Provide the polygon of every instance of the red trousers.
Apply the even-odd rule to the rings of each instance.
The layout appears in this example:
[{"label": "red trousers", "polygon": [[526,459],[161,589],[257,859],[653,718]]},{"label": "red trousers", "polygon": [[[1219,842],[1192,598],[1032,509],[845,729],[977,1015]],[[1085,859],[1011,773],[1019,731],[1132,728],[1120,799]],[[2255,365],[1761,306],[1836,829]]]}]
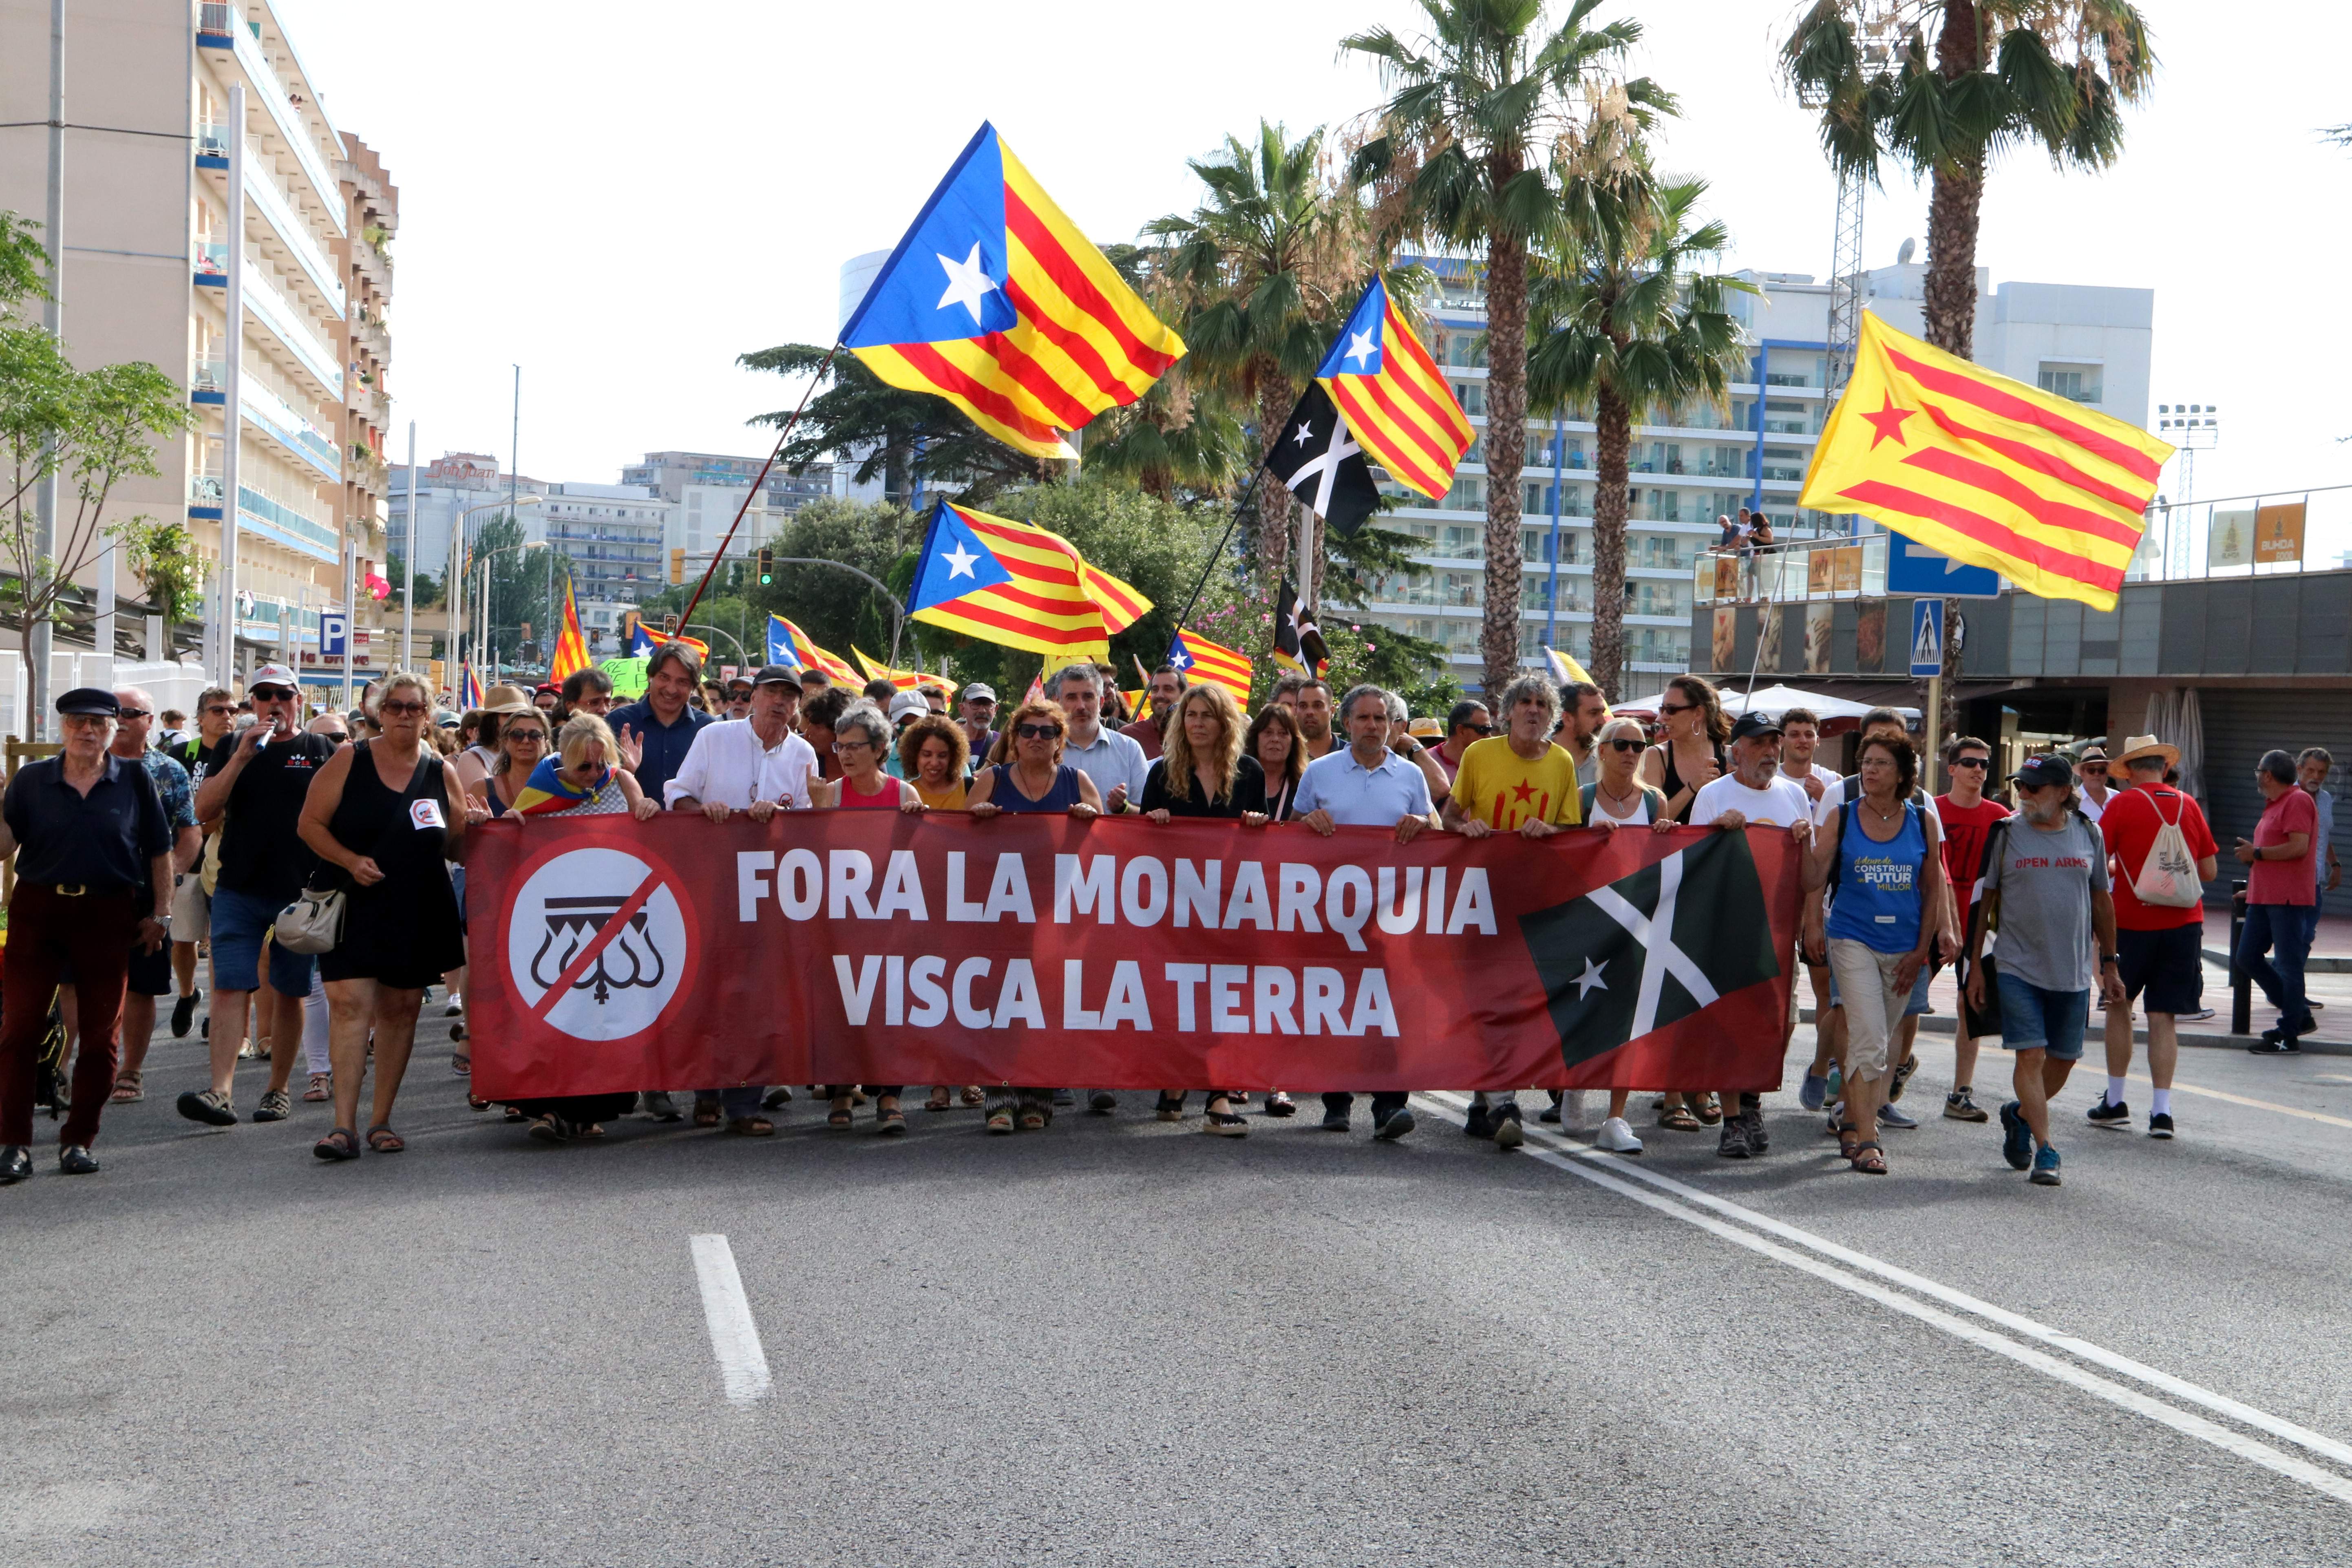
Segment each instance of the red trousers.
[{"label": "red trousers", "polygon": [[117,1063],[116,1038],[125,995],[128,961],[142,912],[142,895],[61,896],[53,886],[19,881],[10,900],[5,958],[0,962],[0,1144],[30,1145],[37,1063],[53,995],[70,963],[77,992],[79,1039],[70,1093],[71,1106],[58,1140],[61,1145],[92,1145],[112,1086]]}]

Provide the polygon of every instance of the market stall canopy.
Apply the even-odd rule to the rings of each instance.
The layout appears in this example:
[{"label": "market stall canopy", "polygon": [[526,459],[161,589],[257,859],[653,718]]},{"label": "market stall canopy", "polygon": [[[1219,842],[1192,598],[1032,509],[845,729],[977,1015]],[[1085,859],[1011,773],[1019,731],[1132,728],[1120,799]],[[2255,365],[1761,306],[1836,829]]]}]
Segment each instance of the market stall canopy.
[{"label": "market stall canopy", "polygon": [[[1777,715],[1795,707],[1811,710],[1821,721],[1825,733],[1837,732],[1856,724],[1874,706],[1822,693],[1778,684],[1755,690],[1752,695],[1729,688],[1719,689],[1720,700],[1726,713],[1736,716],[1750,710]],[[1663,691],[1652,696],[1630,700],[1614,704],[1614,711],[1655,718],[1665,695]],[[1904,718],[1906,727],[1916,727],[1921,716],[1917,708],[1898,707],[1894,710]]]}]

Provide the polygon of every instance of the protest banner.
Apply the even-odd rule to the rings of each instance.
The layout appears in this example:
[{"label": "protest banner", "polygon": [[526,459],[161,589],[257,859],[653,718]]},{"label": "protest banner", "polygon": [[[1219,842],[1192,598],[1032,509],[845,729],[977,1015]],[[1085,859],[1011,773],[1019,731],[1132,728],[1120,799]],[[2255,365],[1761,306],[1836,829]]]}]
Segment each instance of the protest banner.
[{"label": "protest banner", "polygon": [[1782,830],[1568,831],[1543,841],[1427,833],[1402,847],[1386,829],[1342,828],[1328,840],[1296,824],[1253,827],[1229,822],[820,811],[714,825],[696,815],[499,820],[469,836],[467,897],[473,962],[467,992],[475,1091],[491,1100],[675,1086],[848,1082],[1322,1089],[1600,1087],[1771,1089],[1780,1080],[1799,906],[1799,852]]}]

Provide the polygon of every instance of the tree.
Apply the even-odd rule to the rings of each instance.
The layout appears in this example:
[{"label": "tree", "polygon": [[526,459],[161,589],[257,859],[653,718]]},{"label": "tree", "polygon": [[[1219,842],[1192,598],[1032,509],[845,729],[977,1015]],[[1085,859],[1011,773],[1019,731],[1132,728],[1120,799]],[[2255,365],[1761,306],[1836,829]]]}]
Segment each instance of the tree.
[{"label": "tree", "polygon": [[482,573],[488,573],[488,613],[482,631],[501,662],[516,662],[523,640],[522,625],[529,622],[533,644],[541,649],[551,646],[552,627],[549,621],[551,582],[560,585],[572,570],[568,555],[551,548],[521,550],[526,530],[513,515],[500,510],[481,523],[469,548],[473,566],[467,578],[468,627],[466,640],[473,641],[470,617],[481,605]]},{"label": "tree", "polygon": [[203,571],[186,522],[141,520],[123,524],[117,531],[128,565],[142,583],[152,609],[168,622],[188,619],[201,592]]},{"label": "tree", "polygon": [[1604,200],[1593,209],[1600,221],[1582,226],[1574,249],[1558,258],[1541,258],[1532,299],[1535,345],[1528,363],[1529,399],[1538,412],[1550,413],[1572,404],[1592,407],[1595,429],[1593,618],[1590,672],[1606,694],[1621,696],[1631,430],[1657,412],[1701,398],[1721,408],[1747,358],[1738,324],[1725,308],[1727,292],[1756,292],[1751,284],[1705,269],[1705,261],[1727,247],[1728,236],[1720,221],[1690,226],[1706,183],[1689,180],[1642,190],[1632,202]]},{"label": "tree", "polygon": [[[405,589],[407,567],[403,553],[395,549],[388,552],[384,574],[392,586],[384,603],[388,610],[399,610]],[[415,606],[421,610],[440,602],[442,592],[441,582],[429,573],[420,570],[415,575]]]},{"label": "tree", "polygon": [[[1188,163],[1208,191],[1206,200],[1189,216],[1170,215],[1147,225],[1145,232],[1164,245],[1159,270],[1176,303],[1191,375],[1226,393],[1257,426],[1252,467],[1264,460],[1360,285],[1367,259],[1349,193],[1334,187],[1322,173],[1323,132],[1318,129],[1291,142],[1283,124],[1262,121],[1252,142],[1229,135],[1220,153]],[[1286,572],[1295,513],[1292,494],[1278,484],[1264,483],[1256,500],[1259,556],[1270,591]]]},{"label": "tree", "polygon": [[[886,499],[905,505],[915,484],[960,483],[966,497],[980,500],[1008,486],[1036,479],[1039,460],[990,438],[943,397],[891,387],[846,350],[834,353],[807,344],[786,344],[738,356],[740,365],[789,376],[814,375],[823,364],[825,373],[780,456],[782,464],[795,474],[823,457],[856,464],[853,479],[862,485],[882,477]],[[749,423],[781,430],[792,417],[789,408],[757,416]]]},{"label": "tree", "polygon": [[[1931,179],[1924,309],[1927,339],[1948,352],[1972,358],[1977,236],[1984,182],[1991,157],[2013,145],[2039,144],[2060,168],[2104,169],[2116,160],[2124,140],[2120,104],[2145,97],[2156,62],[2142,14],[2127,0],[1814,0],[1782,48],[1783,69],[1801,95],[1821,104],[1822,145],[1833,168],[1878,178],[1881,158],[1890,154],[1914,174]],[[1895,15],[1903,40],[1882,62],[1867,58],[1856,41],[1865,13]]]},{"label": "tree", "polygon": [[[126,478],[157,476],[156,445],[188,430],[194,420],[181,388],[153,364],[135,363],[78,370],[57,338],[18,320],[21,300],[47,296],[41,280],[44,255],[33,223],[0,210],[0,560],[11,575],[0,587],[31,667],[33,691],[45,690],[47,672],[39,663],[34,628],[56,618],[78,575],[97,562],[108,542],[152,521],[142,516],[108,522],[106,510],[114,486]],[[53,477],[60,491],[54,554],[44,551],[37,511],[38,492]]]},{"label": "tree", "polygon": [[1341,47],[1377,58],[1390,90],[1350,167],[1382,194],[1377,206],[1401,232],[1484,253],[1487,310],[1486,593],[1480,641],[1486,687],[1499,690],[1517,671],[1522,559],[1520,475],[1526,452],[1528,258],[1531,248],[1561,249],[1597,193],[1592,165],[1585,154],[1588,124],[1600,105],[1639,125],[1674,107],[1672,98],[1645,78],[1617,85],[1610,79],[1643,28],[1629,18],[1590,29],[1584,25],[1601,0],[1573,0],[1560,26],[1546,31],[1544,0],[1419,0],[1432,31],[1412,45],[1383,26],[1348,37]]}]

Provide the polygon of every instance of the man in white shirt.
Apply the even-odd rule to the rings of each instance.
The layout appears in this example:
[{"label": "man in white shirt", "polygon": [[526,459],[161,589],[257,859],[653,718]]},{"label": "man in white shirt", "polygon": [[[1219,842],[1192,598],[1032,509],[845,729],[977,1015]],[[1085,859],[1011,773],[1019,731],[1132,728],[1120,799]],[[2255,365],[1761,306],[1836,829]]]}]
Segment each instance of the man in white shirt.
[{"label": "man in white shirt", "polygon": [[2110,786],[2109,758],[2103,746],[2093,745],[2085,748],[2075,765],[2080,811],[2095,826],[2116,794]]},{"label": "man in white shirt", "polygon": [[666,803],[673,810],[699,810],[714,823],[764,801],[803,809],[810,805],[807,784],[818,773],[816,752],[791,728],[802,697],[797,670],[789,666],[772,663],[754,676],[749,718],[709,723],[697,731],[677,774],[665,784]]},{"label": "man in white shirt", "polygon": [[[1819,718],[1811,710],[1799,707],[1783,711],[1780,773],[1801,786],[1818,812],[1820,801],[1842,782],[1840,774],[1815,760],[1821,740]],[[1801,1104],[1808,1110],[1819,1111],[1825,1106],[1826,1071],[1830,1060],[1842,1056],[1843,1012],[1831,1005],[1831,975],[1827,965],[1806,963],[1805,970],[1815,1005],[1816,1059],[1801,1086]]]},{"label": "man in white shirt", "polygon": [[1106,815],[1118,815],[1139,806],[1150,764],[1140,743],[1129,736],[1101,726],[1103,693],[1100,674],[1090,663],[1074,663],[1058,672],[1050,689],[1064,710],[1067,727],[1062,760],[1094,781]]},{"label": "man in white shirt", "polygon": [[[1732,832],[1754,826],[1783,828],[1796,844],[1808,841],[1811,831],[1811,804],[1801,785],[1781,774],[1782,721],[1764,712],[1744,713],[1734,724],[1729,750],[1731,771],[1704,784],[1693,800],[1690,825]],[[1762,1121],[1760,1093],[1719,1090],[1723,1112],[1717,1153],[1726,1158],[1743,1159],[1768,1152],[1769,1138]]]},{"label": "man in white shirt", "polygon": [[1828,789],[1839,784],[1841,775],[1815,760],[1821,740],[1819,719],[1811,710],[1801,707],[1789,709],[1781,714],[1782,738],[1780,764],[1781,774],[1801,785],[1810,801],[1817,805]]}]

